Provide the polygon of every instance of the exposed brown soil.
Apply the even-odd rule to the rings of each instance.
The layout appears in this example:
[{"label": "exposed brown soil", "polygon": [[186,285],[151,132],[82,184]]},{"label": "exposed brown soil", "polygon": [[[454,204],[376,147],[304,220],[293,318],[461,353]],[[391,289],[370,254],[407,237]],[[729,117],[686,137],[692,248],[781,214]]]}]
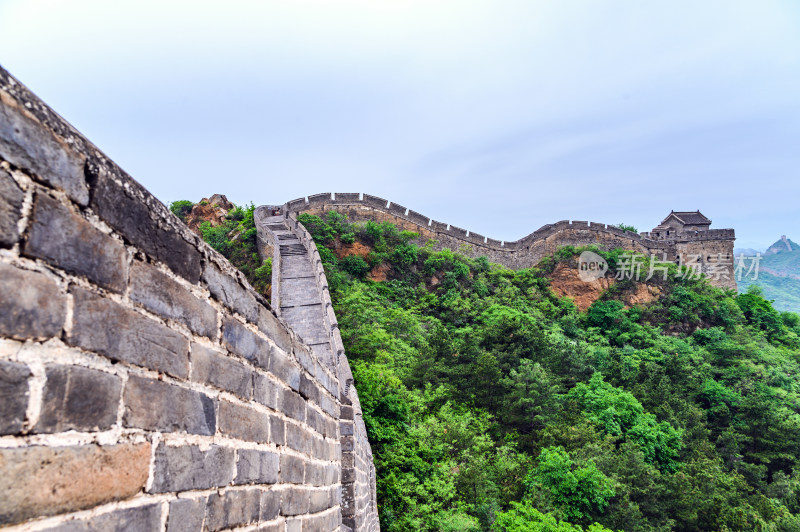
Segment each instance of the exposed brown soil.
[{"label": "exposed brown soil", "polygon": [[340,259],[352,255],[358,256],[364,258],[372,251],[372,248],[357,241],[352,244],[347,244],[343,243],[337,238],[335,243],[333,253]]},{"label": "exposed brown soil", "polygon": [[221,225],[224,221],[228,213],[235,206],[223,195],[219,194],[215,194],[208,198],[204,198],[192,207],[192,211],[186,216],[186,224],[197,233],[200,224],[206,220],[214,227]]},{"label": "exposed brown soil", "polygon": [[382,263],[374,267],[367,276],[369,280],[382,282],[387,280],[392,269],[389,264]]},{"label": "exposed brown soil", "polygon": [[586,282],[580,279],[578,269],[565,262],[560,262],[550,276],[551,283],[550,286],[554,293],[561,297],[565,296],[571,298],[580,311],[584,311],[590,307],[592,303],[599,299],[606,290],[615,283],[614,279],[604,277],[591,282]]}]

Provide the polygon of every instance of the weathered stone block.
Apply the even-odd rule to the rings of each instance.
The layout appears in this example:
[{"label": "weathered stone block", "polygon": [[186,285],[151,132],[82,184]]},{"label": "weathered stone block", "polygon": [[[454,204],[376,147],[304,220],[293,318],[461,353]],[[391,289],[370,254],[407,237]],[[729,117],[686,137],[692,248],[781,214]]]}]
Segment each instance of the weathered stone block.
[{"label": "weathered stone block", "polygon": [[54,515],[89,508],[112,501],[126,499],[133,496],[143,488],[148,476],[150,457],[150,443],[122,444],[104,447],[93,445],[70,447],[49,447],[37,446],[22,448],[0,448],[0,524],[17,523],[34,517]]},{"label": "weathered stone block", "polygon": [[305,402],[299,394],[289,389],[282,389],[282,409],[286,415],[302,422],[305,422]]},{"label": "weathered stone block", "polygon": [[268,369],[269,363],[270,344],[265,340],[250,330],[237,320],[232,318],[228,318],[224,320],[223,329],[223,343],[225,347],[235,354],[264,369]]},{"label": "weathered stone block", "polygon": [[177,232],[153,219],[150,208],[146,202],[129,194],[124,187],[115,182],[107,173],[100,171],[95,185],[91,203],[92,207],[102,219],[114,228],[128,241],[143,251],[149,256],[166,264],[172,271],[193,283],[198,283],[201,271],[201,256],[196,247],[188,242]]},{"label": "weathered stone block", "polygon": [[253,375],[250,369],[239,362],[194,342],[191,347],[192,381],[211,385],[230,392],[246,400],[252,398],[253,388]]},{"label": "weathered stone block", "polygon": [[291,486],[283,491],[281,503],[281,514],[287,516],[301,515],[308,513],[309,505],[309,495],[308,491],[299,487]]},{"label": "weathered stone block", "polygon": [[216,337],[217,331],[217,317],[215,309],[206,302],[199,299],[174,280],[151,265],[137,261],[130,268],[131,281],[130,298],[154,313],[168,319],[176,320],[184,324],[195,333],[212,338]]},{"label": "weathered stone block", "polygon": [[206,508],[205,529],[210,532],[214,532],[229,528],[233,528],[259,521],[261,495],[258,489],[243,490],[227,491],[223,493],[214,493],[209,496]]},{"label": "weathered stone block", "polygon": [[252,483],[263,484],[273,484],[278,481],[279,463],[279,459],[278,454],[268,451],[263,451],[248,449],[240,449],[238,453],[237,472],[235,480],[235,484],[248,484]]},{"label": "weathered stone block", "polygon": [[284,420],[276,415],[270,415],[270,440],[277,445],[284,446],[286,442],[285,430],[286,424]]},{"label": "weathered stone block", "polygon": [[44,126],[31,113],[5,92],[0,92],[0,157],[18,167],[29,171],[46,184],[64,190],[71,199],[81,205],[87,205],[89,196],[84,174],[84,158]]},{"label": "weathered stone block", "polygon": [[309,502],[309,513],[317,513],[326,510],[329,506],[329,494],[327,489],[323,490],[317,490],[310,491]]},{"label": "weathered stone block", "polygon": [[0,336],[21,339],[30,339],[41,340],[60,335],[66,315],[66,296],[62,294],[57,284],[42,273],[23,270],[11,265],[0,263],[0,309]]},{"label": "weathered stone block", "polygon": [[8,173],[4,170],[0,168],[0,245],[9,247],[16,243],[19,239],[18,222],[21,217],[21,211],[24,198],[23,192]]},{"label": "weathered stone block", "polygon": [[310,405],[306,405],[306,423],[313,429],[321,434],[324,434],[324,429],[325,427],[323,415],[313,409]]},{"label": "weathered stone block", "polygon": [[171,501],[169,505],[169,511],[166,532],[201,532],[203,523],[206,503],[206,498],[198,498],[194,499],[179,499]]},{"label": "weathered stone block", "polygon": [[189,369],[188,348],[188,340],[180,334],[149,318],[81,288],[73,287],[71,291],[74,298],[74,321],[72,330],[67,339],[67,343],[101,354],[111,359],[126,362],[169,374],[181,378],[187,378]]},{"label": "weathered stone block", "polygon": [[324,439],[316,435],[310,435],[310,454],[315,458],[322,460],[327,460],[331,459],[329,445]]},{"label": "weathered stone block", "polygon": [[93,369],[75,366],[47,366],[46,371],[46,379],[40,416],[34,430],[39,433],[53,433],[71,430],[82,431],[106,430],[116,423],[121,391],[121,379],[117,376]]},{"label": "weathered stone block", "polygon": [[0,361],[0,435],[20,433],[25,419],[29,393],[28,379],[31,375],[29,368],[24,364],[6,361]]},{"label": "weathered stone block", "polygon": [[153,379],[130,375],[123,396],[125,407],[123,422],[125,426],[153,430],[172,432],[182,431],[194,434],[213,435],[216,431],[215,401],[201,393]]},{"label": "weathered stone block", "polygon": [[286,353],[280,348],[273,346],[270,353],[270,362],[269,371],[288,386],[296,391],[299,390],[301,379],[301,370],[300,366],[291,361]]},{"label": "weathered stone block", "polygon": [[299,426],[289,422],[286,427],[286,436],[287,446],[299,452],[307,454],[311,451],[311,443],[312,439],[309,430],[302,426]]},{"label": "weathered stone block", "polygon": [[282,389],[277,383],[265,376],[257,373],[254,376],[254,399],[258,402],[277,411],[281,410]]},{"label": "weathered stone block", "polygon": [[284,453],[280,457],[280,478],[282,483],[303,484],[305,472],[305,465],[304,460],[299,457]]},{"label": "weathered stone block", "polygon": [[325,474],[325,465],[310,462],[306,464],[306,470],[305,483],[315,486],[322,486],[324,482]]},{"label": "weathered stone block", "polygon": [[233,477],[234,449],[212,445],[205,451],[196,445],[176,446],[169,446],[161,443],[156,450],[155,457],[153,482],[149,492],[154,493],[174,492],[225,486],[229,484]]},{"label": "weathered stone block", "polygon": [[271,310],[263,306],[259,306],[258,326],[259,330],[268,336],[275,344],[286,352],[291,352],[292,348],[292,341],[291,336],[288,330],[273,314]]},{"label": "weathered stone block", "polygon": [[127,253],[122,243],[116,240],[92,226],[87,220],[74,213],[63,204],[44,193],[37,193],[34,206],[29,236],[22,249],[23,253],[28,256],[41,259],[70,273],[80,275],[103,287],[116,292],[122,292],[125,288],[127,277]]},{"label": "weathered stone block", "polygon": [[110,531],[141,532],[152,532],[161,530],[161,518],[162,508],[161,504],[150,504],[145,506],[121,509],[86,519],[69,521],[52,528],[45,529],[46,532],[87,532]]},{"label": "weathered stone block", "polygon": [[219,429],[221,433],[234,438],[260,443],[268,443],[269,439],[269,420],[268,415],[262,413],[252,408],[236,404],[226,400],[221,400],[219,408]]},{"label": "weathered stone block", "polygon": [[255,324],[258,320],[260,306],[257,301],[254,295],[244,288],[235,278],[228,275],[219,270],[215,265],[207,263],[203,272],[203,279],[208,287],[211,294],[229,308],[245,317],[250,322]]},{"label": "weathered stone block", "polygon": [[300,384],[299,391],[302,396],[311,401],[318,404],[319,403],[320,391],[315,381],[308,377],[303,373],[300,377]]},{"label": "weathered stone block", "polygon": [[270,489],[269,490],[263,491],[261,495],[261,521],[268,521],[277,518],[280,513],[281,503],[281,491]]}]

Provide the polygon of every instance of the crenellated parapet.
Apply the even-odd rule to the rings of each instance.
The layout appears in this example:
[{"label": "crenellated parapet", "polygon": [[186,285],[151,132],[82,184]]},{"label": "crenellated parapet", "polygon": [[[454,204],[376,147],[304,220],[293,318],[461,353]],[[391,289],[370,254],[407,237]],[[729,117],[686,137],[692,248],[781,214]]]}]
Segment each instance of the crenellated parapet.
[{"label": "crenellated parapet", "polygon": [[[474,256],[486,255],[491,261],[513,268],[532,267],[543,258],[565,245],[582,246],[594,244],[606,249],[622,248],[678,262],[689,260],[690,255],[703,256],[702,272],[718,270],[708,266],[715,261],[725,261],[723,274],[710,279],[713,284],[734,289],[732,256],[735,233],[734,229],[707,229],[707,224],[685,226],[703,230],[682,231],[634,233],[609,224],[579,220],[564,220],[545,225],[516,241],[499,240],[434,219],[402,205],[383,198],[363,193],[330,193],[326,192],[290,201],[283,205],[282,211],[291,215],[301,213],[320,214],[332,210],[345,214],[353,221],[366,220],[389,221],[404,229],[419,233],[419,245],[433,240],[435,249],[449,248]],[[711,224],[700,213],[686,213],[701,218]],[[673,213],[663,223],[677,217]]]}]

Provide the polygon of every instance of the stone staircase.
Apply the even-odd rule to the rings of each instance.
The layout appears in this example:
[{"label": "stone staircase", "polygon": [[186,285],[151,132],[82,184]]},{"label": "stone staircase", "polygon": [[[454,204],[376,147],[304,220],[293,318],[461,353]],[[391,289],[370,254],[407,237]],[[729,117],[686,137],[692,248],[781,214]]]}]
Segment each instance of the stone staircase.
[{"label": "stone staircase", "polygon": [[330,331],[325,322],[325,307],[318,290],[318,281],[305,244],[290,229],[282,217],[273,217],[266,225],[275,236],[280,256],[277,302],[273,296],[273,303],[281,316],[314,352],[320,360],[325,361],[327,365],[333,366],[333,354],[330,341]]},{"label": "stone staircase", "polygon": [[309,233],[292,217],[268,215],[277,210],[274,206],[263,206],[256,210],[256,224],[259,230],[259,240],[262,252],[271,248],[273,260],[272,305],[278,314],[312,350],[320,362],[328,367],[339,378],[339,397],[342,407],[339,429],[342,459],[340,504],[342,519],[341,532],[380,532],[376,500],[375,469],[357,392],[353,384],[353,376],[347,360],[333,309],[323,268],[317,249]]}]

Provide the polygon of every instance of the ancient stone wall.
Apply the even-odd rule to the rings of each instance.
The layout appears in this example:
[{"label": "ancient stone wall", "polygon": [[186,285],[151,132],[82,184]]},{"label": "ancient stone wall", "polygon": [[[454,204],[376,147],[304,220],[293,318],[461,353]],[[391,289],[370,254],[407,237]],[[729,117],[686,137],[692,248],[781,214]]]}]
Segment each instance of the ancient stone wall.
[{"label": "ancient stone wall", "polygon": [[222,530],[297,531],[349,530],[343,522],[342,482],[354,484],[343,475],[344,428],[352,424],[352,404],[341,401],[339,375],[323,362],[247,283],[245,277],[171,214],[169,210],[4,70],[0,69],[0,456],[0,527],[16,530],[218,531]]},{"label": "ancient stone wall", "polygon": [[313,238],[293,214],[272,215],[277,210],[272,206],[261,206],[255,211],[255,220],[264,258],[272,249],[273,269],[272,304],[274,309],[306,342],[317,356],[338,377],[341,406],[340,435],[342,457],[341,468],[342,497],[341,506],[343,524],[357,531],[379,531],[374,466],[360,404],[336,319],[322,262]]},{"label": "ancient stone wall", "polygon": [[616,226],[584,221],[562,221],[544,226],[517,241],[510,242],[497,240],[438,221],[380,197],[357,193],[322,193],[287,202],[281,209],[288,214],[306,213],[320,215],[332,210],[347,215],[351,221],[389,221],[403,230],[413,231],[420,235],[416,243],[422,245],[433,240],[435,249],[451,249],[474,257],[485,255],[491,261],[516,269],[534,266],[543,258],[565,245],[580,246],[595,244],[605,249],[622,248],[676,262],[705,252],[706,260],[700,269],[708,275],[711,283],[721,287],[736,289],[733,263],[725,258],[726,252],[732,255],[735,233],[733,229],[720,229],[675,234],[668,239],[653,239],[649,233],[634,233],[620,229]]}]

